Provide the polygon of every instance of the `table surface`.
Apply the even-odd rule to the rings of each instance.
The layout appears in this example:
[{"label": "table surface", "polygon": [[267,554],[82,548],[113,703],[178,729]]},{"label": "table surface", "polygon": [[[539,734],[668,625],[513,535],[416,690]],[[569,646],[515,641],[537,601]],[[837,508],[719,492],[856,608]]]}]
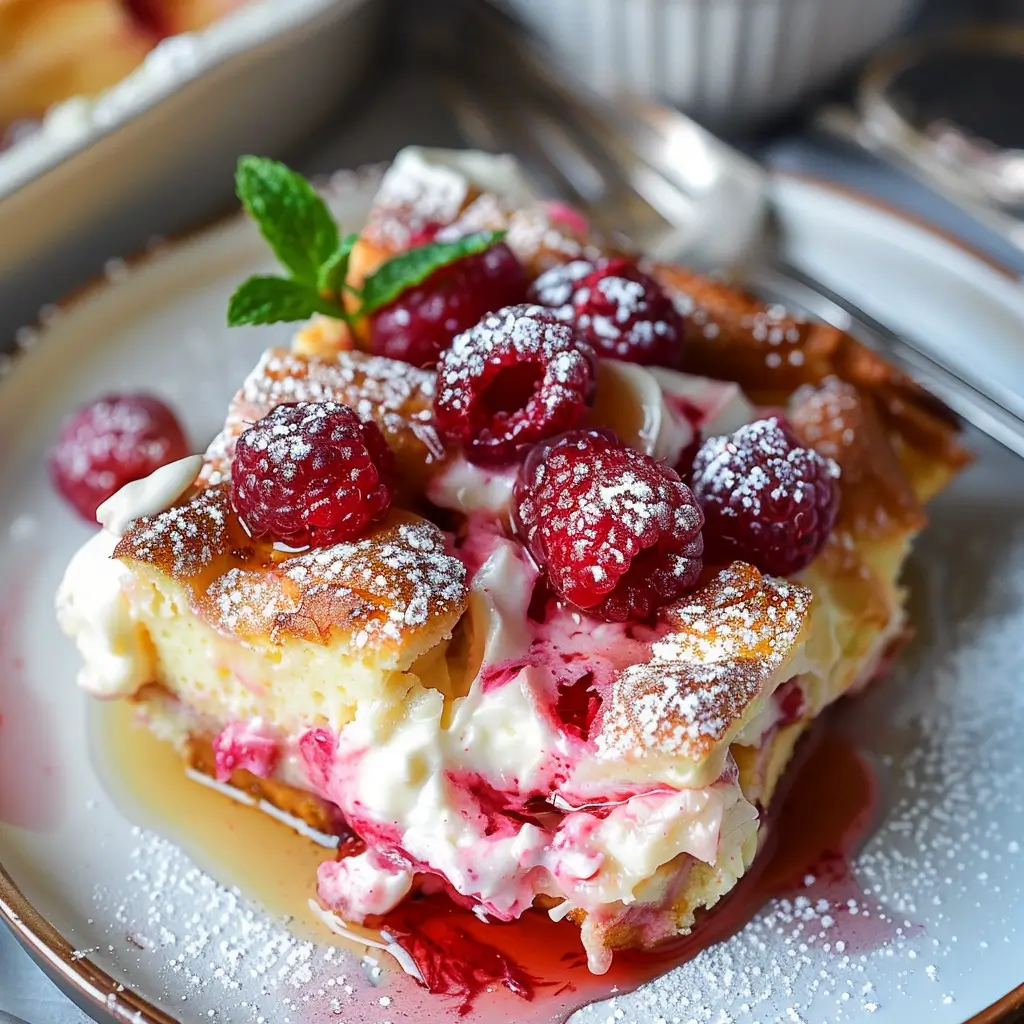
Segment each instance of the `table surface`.
[{"label": "table surface", "polygon": [[[429,145],[461,145],[460,138],[438,97],[412,73],[395,76],[386,87],[376,87],[340,121],[337,130],[323,133],[330,138],[295,156],[293,163],[310,173],[323,173],[335,169],[388,160],[401,146],[412,142]],[[903,176],[866,158],[825,142],[796,134],[783,136],[758,149],[763,159],[772,166],[822,177],[865,192],[926,219],[1024,274],[1024,254],[977,224],[954,207]],[[59,993],[22,951],[7,930],[0,925],[0,1008],[23,1018],[30,1024],[89,1024],[89,1018]]]}]

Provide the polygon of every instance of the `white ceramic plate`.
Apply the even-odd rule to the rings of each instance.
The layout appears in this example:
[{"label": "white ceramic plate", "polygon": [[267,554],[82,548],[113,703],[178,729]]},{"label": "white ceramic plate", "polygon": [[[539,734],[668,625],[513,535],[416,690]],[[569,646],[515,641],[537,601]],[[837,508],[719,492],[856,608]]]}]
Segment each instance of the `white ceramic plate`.
[{"label": "white ceramic plate", "polygon": [[[289,328],[227,331],[224,304],[235,282],[266,264],[266,251],[249,223],[233,220],[142,260],[63,307],[0,385],[0,813],[0,914],[93,1012],[126,1021],[259,1021],[306,1024],[329,1020],[420,1021],[409,980],[389,973],[359,1015],[348,990],[381,980],[326,948],[303,943],[200,871],[168,843],[133,828],[101,786],[87,748],[87,700],[72,684],[78,658],[52,619],[52,596],[69,554],[90,532],[53,497],[43,457],[62,416],[74,405],[108,389],[146,388],[164,395],[183,413],[197,448],[216,430],[229,397],[262,348],[287,336]],[[911,567],[918,638],[886,682],[842,711],[844,724],[884,768],[886,818],[857,861],[858,880],[902,931],[882,946],[841,949],[822,910],[775,902],[740,935],[637,993],[580,1012],[578,1021],[823,1022],[870,1019],[881,1024],[959,1024],[977,1014],[994,1021],[996,1003],[1024,980],[1024,682],[1019,646],[1024,624],[1024,465],[982,437],[971,436],[980,460],[937,504]],[[776,183],[781,213],[800,260],[871,303],[875,312],[1024,386],[1019,354],[1024,304],[1016,281],[943,238],[859,199],[808,181],[785,177]],[[336,196],[336,212],[347,227],[359,224],[373,186],[354,178]]]}]

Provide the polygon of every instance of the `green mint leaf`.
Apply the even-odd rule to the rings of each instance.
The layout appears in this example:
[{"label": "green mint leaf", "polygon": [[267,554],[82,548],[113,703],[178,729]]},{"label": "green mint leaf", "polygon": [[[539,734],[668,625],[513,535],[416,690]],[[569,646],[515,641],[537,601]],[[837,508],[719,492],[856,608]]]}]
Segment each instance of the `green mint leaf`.
[{"label": "green mint leaf", "polygon": [[257,223],[261,233],[292,278],[316,287],[320,267],[331,258],[338,246],[338,229],[325,203],[305,178],[276,161],[245,155],[239,161],[236,174],[236,189],[245,209]]},{"label": "green mint leaf", "polygon": [[318,288],[320,292],[332,295],[340,293],[346,279],[351,251],[358,238],[358,234],[350,234],[342,240],[335,251],[319,269]]},{"label": "green mint leaf", "polygon": [[227,320],[229,326],[270,324],[285,321],[299,321],[307,319],[316,312],[339,318],[344,318],[344,311],[339,304],[323,298],[315,287],[299,282],[277,277],[251,277],[236,289],[229,302]]},{"label": "green mint leaf", "polygon": [[467,256],[482,252],[503,238],[505,233],[492,231],[473,234],[452,242],[430,243],[400,253],[383,264],[364,281],[362,292],[363,300],[360,310],[360,314],[368,314],[387,305],[407,289],[420,283],[437,270]]}]

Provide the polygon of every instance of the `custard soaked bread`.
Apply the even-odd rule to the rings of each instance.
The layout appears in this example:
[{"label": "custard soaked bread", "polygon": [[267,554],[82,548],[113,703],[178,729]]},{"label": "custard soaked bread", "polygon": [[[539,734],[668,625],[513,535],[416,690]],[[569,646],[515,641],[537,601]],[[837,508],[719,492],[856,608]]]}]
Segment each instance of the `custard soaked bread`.
[{"label": "custard soaked bread", "polygon": [[[178,745],[189,764],[270,801],[321,830],[351,830],[361,839],[319,869],[319,901],[351,923],[376,918],[421,889],[439,886],[493,920],[511,920],[533,907],[578,923],[592,970],[606,971],[615,949],[649,946],[684,931],[736,883],[757,855],[763,815],[800,735],[829,704],[880,674],[908,632],[899,570],[924,519],[923,504],[968,461],[947,410],[844,333],[799,320],[707,278],[604,250],[575,212],[533,198],[506,159],[406,151],[385,178],[362,235],[332,260],[348,274],[299,333],[292,350],[269,350],[242,386],[191,484],[119,531],[106,529],[71,563],[57,604],[86,661],[81,682],[97,694],[136,700],[149,725]],[[105,612],[87,610],[93,579],[104,579]]]}]

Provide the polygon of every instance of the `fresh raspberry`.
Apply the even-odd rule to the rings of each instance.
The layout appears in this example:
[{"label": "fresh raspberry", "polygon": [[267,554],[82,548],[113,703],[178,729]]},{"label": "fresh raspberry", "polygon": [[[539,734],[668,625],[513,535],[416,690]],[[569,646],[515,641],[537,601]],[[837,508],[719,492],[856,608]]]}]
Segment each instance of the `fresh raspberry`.
[{"label": "fresh raspberry", "polygon": [[540,276],[531,287],[530,299],[552,309],[557,317],[575,324],[580,337],[589,343],[598,355],[648,365],[675,366],[681,359],[683,323],[670,298],[656,281],[639,269],[634,262],[624,258],[613,258],[596,265],[583,259],[554,267]]},{"label": "fresh raspberry", "polygon": [[682,356],[683,323],[670,298],[658,283],[627,259],[618,258],[604,262],[578,284],[573,300],[576,327],[579,333],[600,355],[646,365],[677,366]]},{"label": "fresh raspberry", "polygon": [[385,517],[395,494],[393,455],[376,423],[362,421],[350,407],[332,402],[281,404],[246,430],[237,440],[231,472],[231,501],[251,536],[276,540],[293,547],[324,546],[359,537],[371,523]]},{"label": "fresh raspberry", "polygon": [[559,319],[573,320],[573,301],[577,288],[582,280],[594,272],[595,268],[594,263],[581,259],[552,267],[539,276],[532,284],[529,291],[529,301],[554,310]]},{"label": "fresh raspberry", "polygon": [[837,515],[839,503],[838,468],[833,461],[801,445],[793,431],[781,418],[772,416],[740,427],[732,436],[707,439],[696,458],[690,484],[705,513],[705,534],[710,553],[723,560],[744,559],[767,573],[786,576],[805,568],[824,547]]},{"label": "fresh raspberry", "polygon": [[609,620],[648,619],[661,606],[674,600],[696,583],[702,567],[702,514],[689,489],[672,469],[619,442],[610,431],[574,431],[532,450],[520,471],[513,494],[513,522],[539,565],[546,569],[552,588],[570,603]]},{"label": "fresh raspberry", "polygon": [[497,462],[514,460],[517,449],[576,426],[594,397],[597,365],[591,348],[577,339],[572,326],[559,322],[550,311],[534,305],[517,305],[486,315],[476,326],[457,337],[438,363],[438,383],[434,406],[436,426],[449,441],[462,445],[474,461]]},{"label": "fresh raspberry", "polygon": [[166,404],[153,396],[142,394],[105,396],[81,408],[64,423],[50,458],[50,475],[56,489],[85,519],[94,522],[98,506],[127,483],[143,478],[162,466],[189,455],[189,446],[183,430],[174,414]]},{"label": "fresh raspberry", "polygon": [[404,291],[392,303],[370,315],[370,337],[373,353],[421,366],[433,366],[443,350],[447,349],[457,334],[471,327],[485,314],[525,300],[528,282],[524,269],[507,245],[498,242],[483,252],[465,257],[437,270],[423,282]]}]

